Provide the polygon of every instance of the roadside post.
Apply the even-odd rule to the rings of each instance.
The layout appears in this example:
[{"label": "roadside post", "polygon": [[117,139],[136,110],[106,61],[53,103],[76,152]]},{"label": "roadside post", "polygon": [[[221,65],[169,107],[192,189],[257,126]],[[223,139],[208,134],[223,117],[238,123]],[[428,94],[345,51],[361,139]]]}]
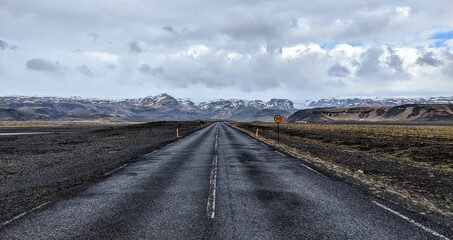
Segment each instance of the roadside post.
[{"label": "roadside post", "polygon": [[277,114],[277,115],[274,116],[274,122],[277,123],[277,144],[279,144],[279,124],[283,121],[283,117],[282,116]]},{"label": "roadside post", "polygon": [[260,129],[256,128],[256,137],[260,136],[259,135],[259,130]]},{"label": "roadside post", "polygon": [[177,128],[176,131],[176,137],[179,138],[180,137],[179,132],[179,128]]}]

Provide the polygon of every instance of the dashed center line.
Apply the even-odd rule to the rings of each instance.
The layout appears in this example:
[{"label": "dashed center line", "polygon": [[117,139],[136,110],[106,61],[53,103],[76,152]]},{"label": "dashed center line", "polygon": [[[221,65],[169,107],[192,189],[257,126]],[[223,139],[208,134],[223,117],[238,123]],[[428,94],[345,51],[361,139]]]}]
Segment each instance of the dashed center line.
[{"label": "dashed center line", "polygon": [[435,236],[445,240],[449,240],[450,239],[441,234],[421,224],[416,222],[412,219],[408,217],[407,217],[400,213],[386,206],[375,201],[372,201],[372,203],[394,214],[403,219],[420,228],[430,233]]},{"label": "dashed center line", "polygon": [[216,187],[217,167],[217,156],[214,156],[213,162],[212,163],[210,179],[210,190],[208,198],[207,207],[207,217],[211,219],[213,219],[215,215],[215,205],[216,191]]}]

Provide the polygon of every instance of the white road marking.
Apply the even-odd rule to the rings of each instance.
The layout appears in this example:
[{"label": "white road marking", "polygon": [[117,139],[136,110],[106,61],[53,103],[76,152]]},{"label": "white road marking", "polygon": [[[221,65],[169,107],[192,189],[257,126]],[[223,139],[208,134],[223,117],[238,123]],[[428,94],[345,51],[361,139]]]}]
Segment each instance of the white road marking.
[{"label": "white road marking", "polygon": [[158,151],[156,150],[152,151],[152,152],[145,155],[146,156],[148,156]]},{"label": "white road marking", "polygon": [[280,155],[284,157],[286,157],[286,155],[278,151],[273,151]]},{"label": "white road marking", "polygon": [[214,156],[214,158],[212,164],[210,179],[210,190],[208,198],[207,207],[207,217],[211,219],[213,219],[215,215],[215,205],[216,191],[216,187],[217,167],[217,156]]},{"label": "white road marking", "polygon": [[41,208],[42,208],[52,202],[50,201],[48,201],[31,209],[30,212],[37,210]]},{"label": "white road marking", "polygon": [[263,143],[260,144],[263,145],[265,147],[267,147],[267,145]]},{"label": "white road marking", "polygon": [[27,214],[32,213],[32,212],[37,210],[49,204],[50,202],[51,204],[51,201],[47,201],[49,202],[46,202],[33,208],[30,210],[22,213],[14,217],[9,220],[8,220],[3,223],[2,222],[2,226],[5,226],[10,223],[26,215]]},{"label": "white road marking", "polygon": [[28,213],[26,212],[24,212],[20,214],[7,221],[6,220],[3,224],[2,222],[2,226],[4,226],[24,216]]},{"label": "white road marking", "polygon": [[128,165],[129,164],[123,164],[123,165],[111,171],[104,174],[104,176],[106,176],[111,174],[115,172]]},{"label": "white road marking", "polygon": [[433,235],[445,240],[449,240],[450,239],[444,236],[445,235],[440,234],[433,230],[421,224],[416,222],[410,218],[405,216],[402,214],[390,208],[375,201],[372,201],[372,203],[394,214],[403,219],[420,228],[432,234]]},{"label": "white road marking", "polygon": [[0,133],[0,136],[8,136],[23,135],[31,135],[46,134],[50,134],[53,132],[20,132],[18,133]]},{"label": "white road marking", "polygon": [[300,164],[303,166],[308,169],[317,174],[326,177],[324,175],[310,167],[304,164]]}]

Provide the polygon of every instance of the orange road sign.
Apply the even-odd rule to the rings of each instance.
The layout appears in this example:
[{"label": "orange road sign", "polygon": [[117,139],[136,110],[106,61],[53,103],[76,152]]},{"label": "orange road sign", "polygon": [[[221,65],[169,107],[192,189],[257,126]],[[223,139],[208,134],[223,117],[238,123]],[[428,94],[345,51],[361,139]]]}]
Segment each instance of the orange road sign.
[{"label": "orange road sign", "polygon": [[278,124],[282,122],[283,121],[283,117],[280,115],[275,115],[274,118],[274,122]]}]

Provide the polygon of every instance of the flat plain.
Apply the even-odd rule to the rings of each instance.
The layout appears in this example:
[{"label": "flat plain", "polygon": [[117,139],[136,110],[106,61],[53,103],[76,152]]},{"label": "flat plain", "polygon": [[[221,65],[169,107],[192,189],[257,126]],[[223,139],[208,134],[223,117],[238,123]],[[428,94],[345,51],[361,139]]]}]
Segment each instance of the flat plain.
[{"label": "flat plain", "polygon": [[[106,173],[126,163],[134,162],[141,156],[176,140],[176,128],[178,128],[181,136],[187,135],[200,128],[200,122],[160,122],[148,123],[104,122],[98,121],[88,122],[0,122],[0,223],[20,213],[28,210],[51,199],[66,195],[89,184],[105,178]],[[1,133],[29,133],[38,132],[46,134],[1,135]]]}]

